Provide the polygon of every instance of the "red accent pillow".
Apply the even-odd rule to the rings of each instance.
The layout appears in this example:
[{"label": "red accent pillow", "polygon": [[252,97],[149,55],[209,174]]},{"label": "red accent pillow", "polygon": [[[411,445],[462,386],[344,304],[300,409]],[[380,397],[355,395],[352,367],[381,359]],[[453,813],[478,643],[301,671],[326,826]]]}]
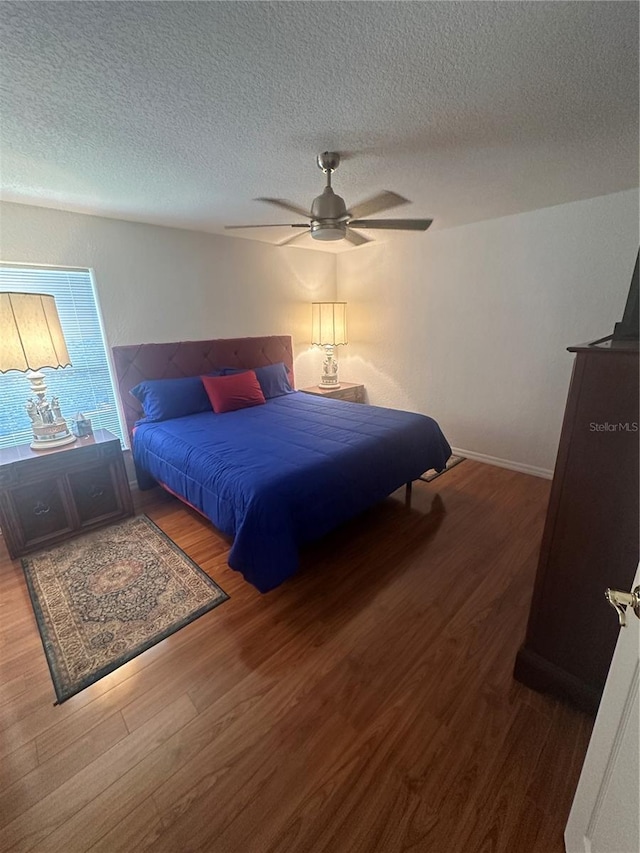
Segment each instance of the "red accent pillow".
[{"label": "red accent pillow", "polygon": [[254,371],[247,372],[224,376],[200,376],[215,413],[224,413],[262,404],[266,402],[263,392]]}]

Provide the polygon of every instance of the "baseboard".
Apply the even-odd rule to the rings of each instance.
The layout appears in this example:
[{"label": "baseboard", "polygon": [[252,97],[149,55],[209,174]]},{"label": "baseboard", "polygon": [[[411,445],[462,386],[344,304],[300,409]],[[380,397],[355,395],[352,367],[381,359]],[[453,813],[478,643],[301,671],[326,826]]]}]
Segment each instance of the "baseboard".
[{"label": "baseboard", "polygon": [[553,479],[553,470],[552,470],[491,456],[460,448],[452,447],[452,453],[487,464],[547,479]]}]

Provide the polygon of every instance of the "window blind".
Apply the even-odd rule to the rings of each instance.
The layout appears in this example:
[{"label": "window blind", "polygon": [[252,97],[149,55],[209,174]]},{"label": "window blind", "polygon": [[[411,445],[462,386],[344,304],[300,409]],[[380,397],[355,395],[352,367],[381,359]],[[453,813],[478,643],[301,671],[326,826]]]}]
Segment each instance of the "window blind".
[{"label": "window blind", "polygon": [[[91,273],[88,269],[65,270],[53,268],[0,265],[0,291],[48,293],[54,296],[72,365],[66,368],[43,368],[49,399],[54,395],[59,397],[62,413],[68,422],[80,412],[91,419],[94,427],[107,429],[120,438],[123,445],[123,431],[116,400]],[[31,442],[32,434],[25,406],[31,390],[25,373],[11,371],[0,375],[0,448]]]}]

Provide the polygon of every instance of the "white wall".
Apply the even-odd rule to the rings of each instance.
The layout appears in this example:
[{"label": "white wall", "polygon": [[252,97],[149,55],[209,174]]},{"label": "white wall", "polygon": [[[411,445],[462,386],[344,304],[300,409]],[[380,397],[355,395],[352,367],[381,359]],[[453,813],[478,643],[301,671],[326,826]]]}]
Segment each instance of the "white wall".
[{"label": "white wall", "polygon": [[310,301],[335,298],[335,256],[297,248],[280,249],[263,243],[198,232],[123,221],[3,202],[0,206],[0,259],[10,261],[93,268],[109,346],[146,342],[161,342],[290,333],[294,339],[296,384],[300,387],[314,383],[320,370],[321,354],[310,349],[311,319]]},{"label": "white wall", "polygon": [[638,192],[629,191],[452,229],[402,237],[386,244],[376,243],[338,256],[338,298],[349,302],[349,344],[340,355],[342,379],[365,382],[371,403],[424,412],[438,419],[452,446],[505,461],[520,469],[540,473],[553,470],[573,359],[565,347],[607,335],[622,315],[638,247]]}]

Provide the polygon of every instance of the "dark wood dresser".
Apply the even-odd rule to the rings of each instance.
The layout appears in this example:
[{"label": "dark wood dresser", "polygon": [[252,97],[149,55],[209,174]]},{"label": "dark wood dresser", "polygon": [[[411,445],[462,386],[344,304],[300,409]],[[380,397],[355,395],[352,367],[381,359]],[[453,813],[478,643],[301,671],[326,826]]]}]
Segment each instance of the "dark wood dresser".
[{"label": "dark wood dresser", "polygon": [[638,562],[639,550],[638,407],[639,357],[638,342],[605,340],[568,348],[576,357],[568,396],[525,642],[517,655],[514,676],[529,687],[559,696],[592,713],[597,709],[619,631],[618,619],[603,595],[607,586],[629,592]]},{"label": "dark wood dresser", "polygon": [[85,531],[130,516],[134,510],[119,439],[108,431],[99,429],[91,436],[79,438],[75,443],[47,451],[34,451],[25,445],[0,450],[0,523],[10,556],[14,558],[46,546],[54,544]]}]

